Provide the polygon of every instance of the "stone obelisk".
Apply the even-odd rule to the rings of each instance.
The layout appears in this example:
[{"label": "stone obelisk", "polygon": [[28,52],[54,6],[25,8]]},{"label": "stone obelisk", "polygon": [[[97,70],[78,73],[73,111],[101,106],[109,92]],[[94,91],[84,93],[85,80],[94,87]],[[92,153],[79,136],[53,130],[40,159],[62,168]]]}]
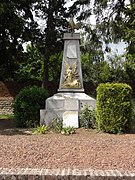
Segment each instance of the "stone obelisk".
[{"label": "stone obelisk", "polygon": [[82,71],[80,57],[80,47],[79,43],[80,39],[80,34],[78,33],[65,33],[64,36],[64,49],[62,65],[60,81],[58,92],[84,92],[83,86]]},{"label": "stone obelisk", "polygon": [[49,97],[46,101],[45,109],[40,110],[40,125],[45,124],[47,125],[52,122],[54,118],[56,118],[61,121],[62,121],[63,125],[63,127],[67,127],[70,126],[76,128],[80,127],[79,126],[79,113],[83,108],[87,104],[91,109],[95,109],[96,102],[93,98],[84,93],[82,74],[81,64],[80,57],[80,45],[79,43],[80,39],[80,35],[81,34],[72,32],[70,33],[65,33],[64,36],[64,50],[62,64],[61,72],[60,81],[58,92],[51,97]]}]

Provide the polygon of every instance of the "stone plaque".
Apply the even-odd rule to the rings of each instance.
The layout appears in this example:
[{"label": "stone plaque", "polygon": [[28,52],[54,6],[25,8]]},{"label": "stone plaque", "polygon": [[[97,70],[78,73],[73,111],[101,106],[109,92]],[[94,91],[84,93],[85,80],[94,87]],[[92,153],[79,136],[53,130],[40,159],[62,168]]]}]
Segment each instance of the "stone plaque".
[{"label": "stone plaque", "polygon": [[69,44],[67,47],[67,57],[70,58],[77,58],[77,56],[76,45],[72,44]]},{"label": "stone plaque", "polygon": [[77,128],[79,127],[78,116],[78,111],[65,111],[63,114],[63,127],[70,127],[68,126],[72,127]]}]

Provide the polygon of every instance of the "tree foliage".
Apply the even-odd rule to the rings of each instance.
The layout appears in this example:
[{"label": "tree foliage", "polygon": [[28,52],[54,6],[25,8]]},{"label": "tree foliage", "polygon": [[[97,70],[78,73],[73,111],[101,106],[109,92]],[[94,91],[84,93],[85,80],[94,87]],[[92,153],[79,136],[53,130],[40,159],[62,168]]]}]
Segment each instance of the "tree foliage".
[{"label": "tree foliage", "polygon": [[72,7],[70,8],[71,12],[75,14],[81,10],[81,12],[77,14],[79,15],[78,19],[82,20],[84,19],[88,22],[90,15],[95,15],[96,19],[96,28],[98,33],[104,42],[107,44],[111,42],[117,42],[122,40],[128,43],[128,52],[132,53],[134,52],[135,44],[135,19],[134,21],[135,13],[135,0],[115,0],[117,1],[111,0],[104,0],[98,1],[100,0],[94,0],[93,6],[91,5],[93,1],[88,0],[80,1],[81,0],[76,0]]},{"label": "tree foliage", "polygon": [[[62,39],[63,32],[67,30],[67,22],[66,18],[67,16],[66,11],[66,7],[64,6],[66,2],[65,0],[42,0],[41,2],[37,4],[36,9],[37,9],[36,14],[38,16],[46,21],[46,26],[44,30],[43,29],[42,38],[40,42],[43,49],[41,49],[41,50],[44,55],[44,66],[43,83],[43,87],[46,87],[47,89],[49,77],[49,68],[51,68],[51,64],[52,65],[49,60],[51,56],[62,51],[63,46]],[[56,63],[55,65],[54,69],[56,67]]]},{"label": "tree foliage", "polygon": [[[43,71],[44,76],[43,81],[43,86],[46,86],[49,79],[50,72],[49,68],[52,68],[52,65],[57,66],[58,60],[56,59],[56,63],[49,63],[52,61],[50,57],[56,53],[60,54],[62,49],[63,42],[62,41],[63,32],[67,30],[66,10],[65,6],[66,0],[56,0],[58,1],[52,0],[20,0],[19,2],[15,0],[10,1],[2,1],[0,4],[0,39],[1,37],[0,46],[0,56],[1,54],[0,70],[2,78],[7,80],[7,79],[28,78],[33,78],[39,76],[39,72],[36,73],[37,69],[39,71]],[[25,53],[22,44],[27,42],[31,42],[31,50],[30,46]],[[37,18],[44,22],[44,27],[39,26],[37,22]],[[43,70],[40,70],[38,67],[42,65],[43,68],[39,67]],[[10,71],[6,70],[10,69]]]},{"label": "tree foliage", "polygon": [[[110,53],[111,49],[109,47],[109,43],[117,43],[121,41],[125,41],[127,45],[125,57],[126,64],[124,65],[124,69],[122,66],[116,67],[118,68],[113,68],[113,65],[117,63],[120,65],[121,57],[112,56],[107,59],[111,62],[110,69],[111,78],[109,78],[109,81],[123,81],[127,78],[127,74],[130,79],[134,79],[135,69],[134,70],[135,42],[135,19],[134,21],[135,13],[135,1],[133,0],[115,0],[117,1],[111,0],[100,0],[102,1],[96,0],[92,1],[86,0],[82,1],[78,0],[76,0],[73,5],[70,9],[73,14],[77,14],[78,12],[78,19],[83,21],[84,20],[87,25],[83,27],[85,27],[85,32],[89,35],[87,40],[89,39],[91,43],[87,43],[89,48],[89,52],[87,48],[87,50],[90,54],[89,58],[90,58],[87,62],[87,66],[92,64],[92,58],[94,63],[94,57],[92,57],[93,52],[91,48],[92,48],[92,44],[95,49],[95,50],[94,54],[96,58],[102,57],[101,53],[105,53],[102,51],[103,47],[103,43],[105,44],[105,51]],[[96,21],[96,25],[94,26],[91,25],[89,19],[90,21],[90,15],[95,15]],[[100,54],[99,51],[99,42],[103,42],[102,43],[100,44],[101,48]],[[98,61],[97,66],[97,72],[99,72],[99,68]],[[90,67],[90,71],[95,68],[89,66]],[[93,1],[93,6],[91,6],[91,5]],[[118,78],[118,76],[120,77],[122,78]]]},{"label": "tree foliage", "polygon": [[[15,71],[18,67],[16,62],[19,62],[24,61],[23,46],[21,45],[25,42],[29,41],[33,41],[35,38],[35,34],[38,34],[37,23],[34,21],[32,11],[33,5],[36,1],[37,0],[30,1],[32,0],[22,0],[18,1],[14,0],[2,0],[0,3],[0,57],[1,55],[0,67],[1,75],[4,78],[10,78],[11,79],[15,77]],[[3,72],[6,71],[6,73]]]},{"label": "tree foliage", "polygon": [[[117,1],[109,0],[99,1],[95,0],[94,6],[95,8],[95,12],[97,16],[97,28],[98,28],[105,43],[123,41],[127,43],[127,45],[125,57],[126,62],[124,67],[126,68],[126,72],[130,80],[134,81],[134,77],[135,71],[134,67],[135,47],[135,18],[134,20],[135,14],[135,1],[133,0],[125,1],[127,0],[115,0]],[[115,77],[118,77],[118,70],[115,74]],[[119,72],[120,73],[122,72],[122,68]]]},{"label": "tree foliage", "polygon": [[128,77],[130,80],[131,81],[134,83],[135,83],[135,54],[130,55],[132,54],[128,54],[127,57],[128,60],[125,62],[124,66],[126,73],[128,76]]},{"label": "tree foliage", "polygon": [[129,79],[128,75],[126,71],[125,64],[125,59],[124,55],[122,56],[123,55],[118,55],[115,53],[113,54],[111,54],[107,56],[107,60],[106,61],[108,62],[110,69],[110,75],[109,82],[127,82]]},{"label": "tree foliage", "polygon": [[[82,26],[83,30],[81,47],[82,57],[82,64],[85,81],[92,81],[97,83],[110,81],[116,79],[119,81],[118,76],[121,76],[121,81],[126,78],[125,73],[127,73],[129,78],[134,79],[135,70],[134,66],[135,46],[135,0],[115,0],[117,1],[109,0],[96,0],[92,1],[88,0],[78,0],[74,1],[73,5],[67,9],[66,5],[68,1],[64,0],[1,0],[0,5],[0,54],[1,58],[0,65],[0,78],[8,80],[17,79],[41,79],[43,76],[43,87],[48,87],[48,81],[57,80],[60,73],[60,61],[62,60],[63,40],[62,42],[63,33],[68,31],[68,19],[72,14],[76,19],[78,21],[82,21]],[[121,65],[117,69],[112,67],[115,64],[120,63],[120,58],[119,60],[114,56],[107,58],[112,64],[105,63],[104,55],[105,51],[110,52],[108,45],[111,42],[117,42],[122,40],[127,43],[127,53],[125,57],[126,62],[124,66],[124,72]],[[95,15],[96,19],[96,25],[92,26],[89,20],[91,15]],[[24,53],[23,43],[29,42],[30,40],[31,44]],[[39,20],[44,24],[42,26],[38,26]],[[105,50],[103,50],[103,45],[106,44]]]},{"label": "tree foliage", "polygon": [[42,80],[43,72],[43,63],[44,59],[43,54],[41,54],[40,50],[39,52],[39,47],[34,44],[30,43],[32,44],[27,45],[25,55],[25,61],[24,61],[20,63],[18,63],[18,67],[19,67],[17,71],[16,72],[16,76],[17,76],[16,78],[20,81],[26,81],[26,79],[29,80],[40,80],[40,81]]}]

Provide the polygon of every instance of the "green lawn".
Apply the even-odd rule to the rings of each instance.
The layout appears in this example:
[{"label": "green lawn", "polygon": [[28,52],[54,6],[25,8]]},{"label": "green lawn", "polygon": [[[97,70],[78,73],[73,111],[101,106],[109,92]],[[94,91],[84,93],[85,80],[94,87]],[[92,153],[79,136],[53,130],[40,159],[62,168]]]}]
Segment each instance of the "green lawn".
[{"label": "green lawn", "polygon": [[0,119],[13,119],[14,117],[14,115],[13,114],[3,115],[5,114],[0,114]]}]

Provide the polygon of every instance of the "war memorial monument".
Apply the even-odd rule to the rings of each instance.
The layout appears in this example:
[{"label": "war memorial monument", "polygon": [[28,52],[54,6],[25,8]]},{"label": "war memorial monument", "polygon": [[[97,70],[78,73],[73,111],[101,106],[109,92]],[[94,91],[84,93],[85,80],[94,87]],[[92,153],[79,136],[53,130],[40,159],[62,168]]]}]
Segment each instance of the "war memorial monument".
[{"label": "war memorial monument", "polygon": [[96,103],[95,99],[85,94],[83,86],[83,82],[81,65],[80,56],[80,34],[78,33],[74,33],[74,31],[75,27],[71,27],[71,33],[65,33],[64,36],[64,48],[62,64],[60,80],[58,92],[51,97],[49,97],[46,101],[45,105],[45,109],[41,109],[40,112],[40,125],[44,124],[48,125],[55,118],[56,118],[62,121],[63,125],[63,127],[67,127],[70,126],[76,128],[80,127],[79,126],[79,113],[83,108],[87,104],[91,110],[95,108],[96,104]]}]

